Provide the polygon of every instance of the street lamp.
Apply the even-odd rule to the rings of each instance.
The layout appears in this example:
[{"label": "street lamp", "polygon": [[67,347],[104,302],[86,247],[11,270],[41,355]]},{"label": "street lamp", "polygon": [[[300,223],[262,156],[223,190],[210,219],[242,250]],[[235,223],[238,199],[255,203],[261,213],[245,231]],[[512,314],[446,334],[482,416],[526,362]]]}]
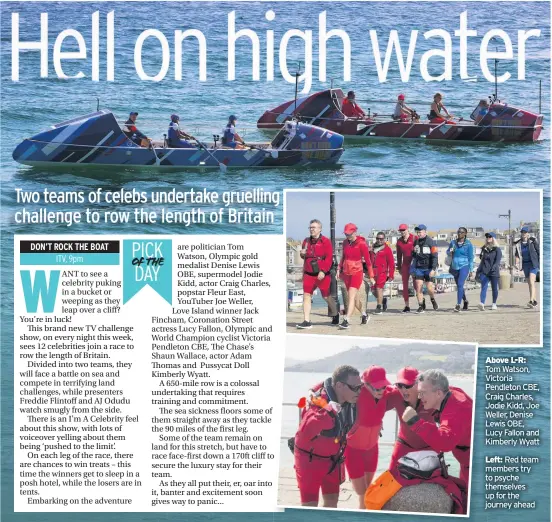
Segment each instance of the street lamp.
[{"label": "street lamp", "polygon": [[510,283],[510,288],[514,288],[513,273],[513,240],[511,226],[511,210],[508,210],[508,214],[499,214],[498,217],[501,218],[508,218],[508,242],[509,240],[508,247],[509,261]]}]

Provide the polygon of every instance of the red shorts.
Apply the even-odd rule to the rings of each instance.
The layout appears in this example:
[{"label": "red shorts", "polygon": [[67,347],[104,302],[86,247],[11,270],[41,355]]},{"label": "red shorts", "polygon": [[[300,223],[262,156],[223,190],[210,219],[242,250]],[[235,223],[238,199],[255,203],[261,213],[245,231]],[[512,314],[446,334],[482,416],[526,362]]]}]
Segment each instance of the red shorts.
[{"label": "red shorts", "polygon": [[362,270],[351,275],[341,274],[341,278],[345,285],[347,289],[352,288],[359,289],[363,283],[363,278],[364,274]]},{"label": "red shorts", "polygon": [[318,502],[319,498],[319,491],[322,490],[322,494],[338,494],[343,475],[342,465],[338,465],[329,475],[328,472],[332,464],[331,459],[322,459],[313,457],[311,462],[308,455],[300,453],[296,451],[294,455],[295,463],[294,467],[298,486],[300,493],[301,503]]},{"label": "red shorts", "polygon": [[363,477],[365,473],[372,473],[377,470],[378,456],[378,444],[376,443],[370,450],[363,450],[352,448],[351,446],[347,446],[344,453],[347,472],[350,479],[355,479]]},{"label": "red shorts", "polygon": [[375,283],[376,284],[372,285],[372,289],[383,289],[387,280],[387,275],[385,274],[375,274],[374,279],[375,279]]},{"label": "red shorts", "polygon": [[321,280],[318,279],[318,276],[314,276],[303,273],[303,289],[304,293],[311,294],[311,296],[317,287],[320,291],[323,297],[328,297],[330,293],[331,276],[328,274]]}]

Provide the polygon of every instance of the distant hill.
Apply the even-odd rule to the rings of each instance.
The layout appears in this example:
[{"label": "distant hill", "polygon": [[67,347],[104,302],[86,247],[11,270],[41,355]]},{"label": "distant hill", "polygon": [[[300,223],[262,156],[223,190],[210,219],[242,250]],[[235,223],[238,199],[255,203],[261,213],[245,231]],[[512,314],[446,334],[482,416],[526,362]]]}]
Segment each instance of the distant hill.
[{"label": "distant hill", "polygon": [[390,373],[395,373],[404,366],[414,366],[420,371],[432,368],[439,368],[448,373],[463,374],[473,374],[472,366],[475,362],[475,351],[466,347],[455,345],[446,346],[440,345],[431,345],[414,342],[402,349],[394,345],[387,345],[383,344],[377,347],[367,348],[354,347],[347,351],[318,360],[303,362],[292,365],[286,360],[285,372],[302,372],[331,373],[337,367],[345,364],[350,365],[362,371],[371,365],[376,364],[382,366]]}]

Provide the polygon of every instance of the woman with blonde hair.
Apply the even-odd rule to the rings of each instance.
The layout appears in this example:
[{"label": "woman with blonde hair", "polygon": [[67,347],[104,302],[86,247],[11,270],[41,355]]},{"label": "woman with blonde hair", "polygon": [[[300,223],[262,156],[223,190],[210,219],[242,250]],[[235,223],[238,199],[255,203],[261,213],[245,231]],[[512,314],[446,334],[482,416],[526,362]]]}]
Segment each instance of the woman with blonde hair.
[{"label": "woman with blonde hair", "polygon": [[495,233],[488,231],[485,235],[486,239],[485,244],[482,249],[480,256],[480,263],[475,277],[481,280],[481,288],[479,310],[484,311],[488,285],[491,284],[493,301],[491,309],[496,310],[497,308],[498,290],[500,274],[500,268],[502,252],[496,239]]},{"label": "woman with blonde hair", "polygon": [[454,117],[453,116],[442,103],[443,95],[438,91],[434,96],[434,100],[430,108],[430,112],[428,116],[431,123],[436,123],[440,124],[445,123],[452,124],[456,123],[450,119]]}]

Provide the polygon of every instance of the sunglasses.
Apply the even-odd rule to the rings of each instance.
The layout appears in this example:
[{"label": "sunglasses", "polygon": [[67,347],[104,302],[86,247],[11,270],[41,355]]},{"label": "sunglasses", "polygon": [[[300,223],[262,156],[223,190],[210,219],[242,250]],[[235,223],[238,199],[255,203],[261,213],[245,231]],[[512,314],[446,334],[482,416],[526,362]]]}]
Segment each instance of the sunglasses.
[{"label": "sunglasses", "polygon": [[409,385],[408,385],[401,383],[397,383],[396,386],[400,389],[411,389],[414,385],[415,384]]},{"label": "sunglasses", "polygon": [[358,392],[362,389],[362,385],[352,386],[345,382],[341,381],[340,382],[345,385],[352,391],[356,393]]}]

